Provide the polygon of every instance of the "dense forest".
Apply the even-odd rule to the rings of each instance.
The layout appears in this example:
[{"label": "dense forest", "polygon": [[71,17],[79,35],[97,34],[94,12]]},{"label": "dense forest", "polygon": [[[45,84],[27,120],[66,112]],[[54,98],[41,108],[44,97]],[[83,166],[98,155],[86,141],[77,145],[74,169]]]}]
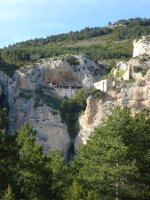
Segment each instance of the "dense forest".
[{"label": "dense forest", "polygon": [[91,28],[87,27],[80,31],[72,32],[64,34],[54,35],[56,36],[50,36],[44,39],[42,38],[22,42],[0,49],[0,69],[6,72],[7,74],[12,75],[16,69],[25,65],[30,64],[38,60],[43,58],[52,57],[69,54],[85,54],[91,58],[97,60],[103,60],[108,61],[114,59],[129,59],[132,55],[132,40],[138,38],[142,35],[150,35],[150,19],[133,18],[128,20],[120,20],[112,25],[112,26]]},{"label": "dense forest", "polygon": [[133,117],[129,109],[117,107],[113,110],[111,115],[107,118],[103,124],[96,128],[87,145],[83,146],[79,149],[71,163],[67,163],[63,157],[59,152],[50,151],[48,155],[44,155],[40,146],[36,142],[36,132],[27,124],[26,124],[12,136],[5,136],[2,129],[6,126],[7,120],[6,110],[2,109],[0,113],[0,125],[1,129],[0,136],[0,198],[3,200],[67,200],[112,200],[116,199],[123,200],[146,200],[150,199],[150,120],[148,111],[144,110],[137,114]]}]

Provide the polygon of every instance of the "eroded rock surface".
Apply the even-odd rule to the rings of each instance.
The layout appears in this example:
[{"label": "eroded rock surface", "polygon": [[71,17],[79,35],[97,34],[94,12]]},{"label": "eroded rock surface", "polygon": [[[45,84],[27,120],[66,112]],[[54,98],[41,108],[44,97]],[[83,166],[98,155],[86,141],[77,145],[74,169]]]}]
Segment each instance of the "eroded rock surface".
[{"label": "eroded rock surface", "polygon": [[[62,93],[62,89],[64,86],[63,94],[65,94],[66,90],[71,87],[86,87],[85,82],[86,84],[85,77],[89,75],[91,82],[97,79],[101,74],[105,73],[105,68],[84,56],[72,56],[68,55],[64,57],[45,59],[41,60],[32,66],[27,66],[17,70],[12,78],[10,78],[4,73],[0,71],[0,84],[3,86],[5,94],[6,94],[9,106],[9,124],[8,131],[11,135],[15,131],[19,129],[26,121],[33,126],[33,128],[37,130],[37,139],[38,143],[42,145],[44,152],[46,152],[50,149],[57,149],[66,154],[68,148],[70,143],[70,139],[67,130],[66,124],[62,122],[62,121],[57,104],[58,99],[64,97],[60,94]],[[55,85],[58,91],[56,93],[55,88],[50,87],[53,83]],[[72,58],[77,62],[75,63],[70,63]]]},{"label": "eroded rock surface", "polygon": [[143,36],[142,38],[137,41],[135,40],[133,43],[134,48],[133,53],[133,57],[135,57],[145,54],[150,55],[150,41],[147,40],[146,37]]},{"label": "eroded rock surface", "polygon": [[133,83],[120,83],[120,85],[117,85],[116,88],[108,90],[108,92],[104,94],[100,99],[96,98],[89,97],[87,100],[87,105],[86,109],[84,113],[80,118],[79,123],[80,121],[81,130],[78,135],[76,139],[75,144],[76,149],[82,144],[86,144],[88,139],[92,133],[95,127],[102,122],[115,106],[126,106],[130,108],[133,114],[140,111],[141,109],[146,108],[150,109],[150,70],[148,70],[145,76],[141,77],[142,78],[137,80]]}]

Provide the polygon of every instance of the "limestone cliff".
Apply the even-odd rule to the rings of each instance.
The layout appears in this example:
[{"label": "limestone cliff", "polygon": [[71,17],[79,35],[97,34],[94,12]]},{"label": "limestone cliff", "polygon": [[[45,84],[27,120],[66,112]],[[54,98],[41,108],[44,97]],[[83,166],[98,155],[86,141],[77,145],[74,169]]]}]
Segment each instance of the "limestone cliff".
[{"label": "limestone cliff", "polygon": [[[46,152],[50,149],[57,149],[66,154],[68,148],[70,143],[70,139],[67,130],[66,124],[63,123],[59,112],[58,105],[60,99],[67,94],[74,94],[70,88],[73,87],[73,88],[88,87],[89,82],[87,80],[93,81],[97,79],[97,77],[104,73],[104,68],[100,67],[102,65],[97,64],[93,61],[89,59],[84,56],[71,56],[67,55],[67,56],[57,58],[45,59],[41,60],[33,65],[24,67],[16,71],[12,78],[8,77],[4,72],[0,72],[0,84],[3,86],[5,94],[6,94],[9,106],[9,121],[8,132],[11,133],[18,129],[26,122],[30,123],[37,132],[37,139],[38,143],[42,145],[44,151]],[[56,87],[51,87],[53,85]]]},{"label": "limestone cliff", "polygon": [[[37,141],[43,148],[43,152],[47,153],[49,149],[56,149],[62,151],[66,155],[69,146],[70,140],[69,135],[67,131],[67,126],[62,122],[59,111],[55,107],[51,102],[51,98],[50,93],[43,92],[43,88],[35,87],[36,82],[29,82],[29,77],[24,74],[21,76],[17,75],[21,72],[17,71],[13,78],[9,78],[2,72],[0,72],[0,82],[4,89],[5,94],[6,94],[9,107],[9,118],[8,133],[11,134],[17,130],[19,130],[24,123],[27,122],[37,131]],[[47,97],[47,102],[44,98],[44,95],[46,99]]]},{"label": "limestone cliff", "polygon": [[[88,139],[97,125],[100,124],[111,111],[112,108],[116,106],[128,106],[131,110],[133,114],[140,111],[143,108],[150,108],[150,59],[149,55],[150,45],[149,48],[145,51],[141,50],[138,57],[130,59],[129,61],[123,62],[119,62],[116,67],[113,71],[114,75],[121,69],[123,71],[128,71],[129,73],[127,77],[121,79],[116,81],[116,85],[109,88],[107,92],[100,98],[93,98],[92,96],[87,99],[87,106],[85,111],[83,115],[79,119],[81,130],[78,135],[75,142],[75,146],[76,150],[81,144],[86,144]],[[137,47],[140,49],[141,39],[138,44],[139,46],[134,47],[134,51],[136,51]],[[146,56],[145,54],[146,51]]]},{"label": "limestone cliff", "polygon": [[147,75],[140,80],[139,80],[134,83],[123,83],[115,89],[111,90],[111,89],[99,99],[95,99],[91,97],[90,96],[87,100],[87,105],[86,110],[82,116],[80,118],[80,125],[82,129],[76,139],[75,145],[77,149],[80,144],[86,144],[87,141],[89,137],[94,129],[98,124],[102,123],[103,119],[109,114],[112,108],[116,106],[127,106],[132,109],[130,110],[134,113],[139,111],[143,108],[150,108],[150,70],[145,74]]}]

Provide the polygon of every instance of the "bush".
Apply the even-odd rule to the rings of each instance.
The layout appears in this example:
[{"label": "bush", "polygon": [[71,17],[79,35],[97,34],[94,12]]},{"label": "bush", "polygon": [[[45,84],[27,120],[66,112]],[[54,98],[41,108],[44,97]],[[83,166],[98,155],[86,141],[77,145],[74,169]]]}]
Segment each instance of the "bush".
[{"label": "bush", "polygon": [[32,98],[33,96],[33,91],[31,90],[25,89],[21,89],[19,96],[20,97],[24,98],[28,100]]},{"label": "bush", "polygon": [[79,124],[78,120],[81,112],[84,110],[85,110],[86,106],[87,93],[86,92],[84,89],[80,89],[82,90],[78,90],[75,96],[70,99],[66,98],[61,102],[60,106],[60,110],[61,116],[63,120],[67,125],[69,134],[71,139],[74,140],[75,137],[80,129],[79,128]]},{"label": "bush", "polygon": [[142,72],[144,70],[140,67],[134,67],[134,72],[137,73]]},{"label": "bush", "polygon": [[76,57],[72,56],[68,56],[66,59],[67,62],[71,65],[75,66],[80,65],[80,63],[78,59]]},{"label": "bush", "polygon": [[41,89],[43,88],[39,88],[35,91],[36,93],[36,100],[35,107],[40,105],[40,100],[48,106],[52,107],[53,109],[58,110],[60,106],[61,100],[55,98],[51,95],[45,94],[43,90]]}]

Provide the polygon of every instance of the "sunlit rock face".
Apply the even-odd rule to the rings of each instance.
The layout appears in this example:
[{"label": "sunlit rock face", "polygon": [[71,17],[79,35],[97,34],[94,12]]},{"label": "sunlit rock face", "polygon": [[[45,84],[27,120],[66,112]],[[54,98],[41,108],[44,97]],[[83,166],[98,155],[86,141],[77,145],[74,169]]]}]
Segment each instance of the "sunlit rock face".
[{"label": "sunlit rock face", "polygon": [[[126,106],[130,108],[133,114],[140,111],[143,108],[150,108],[150,42],[144,36],[139,40],[133,42],[133,58],[128,61],[120,61],[113,70],[112,73],[114,77],[121,72],[123,72],[122,76],[117,79],[114,89],[112,87],[108,87],[103,91],[107,92],[100,98],[95,98],[89,97],[87,100],[87,106],[84,114],[80,117],[79,121],[81,129],[76,139],[75,144],[76,149],[82,144],[86,144],[95,127],[102,122],[115,106]],[[104,83],[101,81],[94,84],[94,85]],[[121,81],[117,83],[118,79]],[[109,81],[107,79],[103,81]]]},{"label": "sunlit rock face", "polygon": [[[44,154],[45,152],[46,154],[49,150],[54,149],[61,151],[66,156],[70,141],[69,135],[68,133],[66,124],[62,122],[60,114],[58,110],[52,106],[47,105],[43,100],[43,96],[37,95],[37,89],[36,82],[29,82],[29,76],[27,79],[27,83],[24,73],[22,79],[17,71],[13,78],[9,78],[3,73],[0,74],[0,82],[2,86],[0,88],[0,93],[3,86],[6,95],[9,106],[9,118],[8,133],[11,134],[20,129],[23,124],[27,121],[37,132],[37,142],[42,146]],[[43,92],[41,95],[45,95]],[[45,94],[48,95],[48,93]]]},{"label": "sunlit rock face", "polygon": [[143,76],[139,79],[138,79],[133,83],[120,83],[120,84],[116,86],[116,88],[108,90],[101,98],[95,98],[89,97],[87,100],[87,106],[85,111],[83,115],[79,119],[81,130],[78,135],[75,141],[75,148],[78,149],[80,145],[85,144],[86,144],[90,136],[93,132],[96,126],[97,126],[102,123],[105,118],[109,115],[112,109],[113,108],[117,106],[126,106],[130,108],[133,114],[139,112],[141,109],[146,108],[150,109],[150,70],[148,70],[145,76]]},{"label": "sunlit rock face", "polygon": [[[57,100],[61,99],[65,96],[70,97],[74,95],[78,89],[83,87],[87,87],[95,81],[101,74],[105,73],[105,68],[101,64],[97,64],[93,61],[84,56],[78,55],[71,56],[67,54],[67,56],[55,58],[43,59],[36,63],[32,66],[27,66],[16,71],[12,78],[8,77],[4,72],[0,72],[0,84],[3,86],[5,94],[6,94],[9,106],[9,121],[8,132],[11,134],[20,128],[26,122],[33,126],[33,128],[37,130],[37,142],[43,147],[43,151],[46,152],[51,149],[57,149],[66,154],[68,148],[70,143],[70,140],[66,124],[62,122],[58,107],[56,106]],[[90,84],[88,81],[90,78]]]},{"label": "sunlit rock face", "polygon": [[133,53],[133,57],[141,56],[142,55],[146,54],[150,56],[150,41],[147,40],[146,37],[143,36],[142,38],[137,41],[135,40],[133,43],[134,48]]}]

